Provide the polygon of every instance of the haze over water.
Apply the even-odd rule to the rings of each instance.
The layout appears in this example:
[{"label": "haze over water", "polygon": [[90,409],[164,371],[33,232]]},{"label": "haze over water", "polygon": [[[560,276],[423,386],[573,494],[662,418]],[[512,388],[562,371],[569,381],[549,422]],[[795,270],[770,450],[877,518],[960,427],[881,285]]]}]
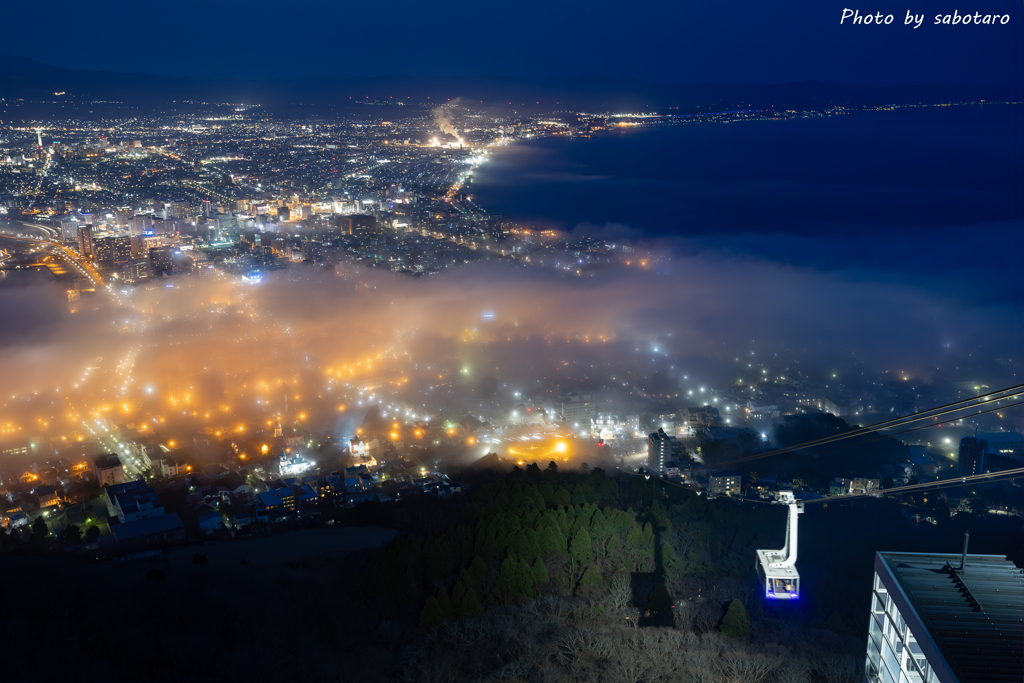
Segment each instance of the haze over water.
[{"label": "haze over water", "polygon": [[550,138],[519,143],[499,151],[477,171],[471,192],[478,203],[511,219],[522,219],[613,239],[672,240],[684,253],[715,252],[828,271],[839,271],[856,280],[898,281],[935,294],[981,305],[1022,303],[1022,181],[1022,110],[1017,104],[919,108],[784,121],[667,125],[600,133],[589,139]]}]

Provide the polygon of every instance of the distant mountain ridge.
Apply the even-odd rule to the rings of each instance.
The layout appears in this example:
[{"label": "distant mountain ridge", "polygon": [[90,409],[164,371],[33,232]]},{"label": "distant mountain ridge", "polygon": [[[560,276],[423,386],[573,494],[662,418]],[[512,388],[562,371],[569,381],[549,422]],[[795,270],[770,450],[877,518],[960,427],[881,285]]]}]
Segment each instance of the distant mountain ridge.
[{"label": "distant mountain ridge", "polygon": [[423,102],[427,100],[440,103],[459,97],[489,105],[509,104],[554,109],[562,107],[600,111],[653,111],[667,113],[677,107],[681,113],[732,107],[822,109],[837,105],[851,106],[983,100],[1020,101],[1021,91],[1012,88],[928,85],[880,86],[809,81],[768,85],[651,83],[638,79],[614,79],[592,76],[546,81],[506,77],[472,77],[430,78],[397,76],[334,79],[312,78],[279,79],[262,81],[200,78],[62,68],[20,56],[0,56],[0,98],[53,101],[56,92],[67,98],[114,101],[155,107],[172,101],[236,102],[269,106],[312,105],[345,106],[357,100]]}]

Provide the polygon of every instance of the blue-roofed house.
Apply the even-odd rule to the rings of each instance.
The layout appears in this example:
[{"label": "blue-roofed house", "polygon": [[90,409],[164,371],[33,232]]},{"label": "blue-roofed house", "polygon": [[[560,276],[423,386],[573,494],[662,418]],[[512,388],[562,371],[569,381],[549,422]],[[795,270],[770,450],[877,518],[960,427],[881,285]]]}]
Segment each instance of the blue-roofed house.
[{"label": "blue-roofed house", "polygon": [[222,513],[218,512],[211,512],[204,515],[199,518],[199,529],[205,534],[212,534],[224,528],[223,517]]},{"label": "blue-roofed house", "polygon": [[131,521],[112,527],[112,535],[119,547],[127,547],[145,545],[156,545],[178,541],[184,539],[184,526],[176,512],[164,515]]},{"label": "blue-roofed house", "polygon": [[295,497],[299,505],[307,505],[314,504],[319,501],[319,496],[314,488],[308,485],[302,485],[304,486],[296,487],[294,491]]}]

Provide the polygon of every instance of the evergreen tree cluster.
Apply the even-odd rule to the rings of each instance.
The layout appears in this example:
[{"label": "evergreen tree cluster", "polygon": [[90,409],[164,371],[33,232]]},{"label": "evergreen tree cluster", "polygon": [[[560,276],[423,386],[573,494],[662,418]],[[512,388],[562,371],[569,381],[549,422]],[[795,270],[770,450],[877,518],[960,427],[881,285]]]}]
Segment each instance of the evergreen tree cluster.
[{"label": "evergreen tree cluster", "polygon": [[420,613],[419,624],[426,629],[446,619],[479,615],[485,607],[510,605],[548,593],[568,595],[584,589],[592,596],[610,589],[612,576],[638,574],[652,577],[645,595],[660,584],[666,608],[688,580],[720,575],[744,577],[751,571],[750,555],[756,535],[747,524],[729,518],[735,513],[680,490],[633,479],[610,479],[600,468],[586,473],[561,473],[553,462],[545,471],[535,465],[515,469],[508,477],[481,485],[463,502],[459,523],[424,537],[399,536],[373,558],[366,575],[366,597],[380,601],[386,614]]}]

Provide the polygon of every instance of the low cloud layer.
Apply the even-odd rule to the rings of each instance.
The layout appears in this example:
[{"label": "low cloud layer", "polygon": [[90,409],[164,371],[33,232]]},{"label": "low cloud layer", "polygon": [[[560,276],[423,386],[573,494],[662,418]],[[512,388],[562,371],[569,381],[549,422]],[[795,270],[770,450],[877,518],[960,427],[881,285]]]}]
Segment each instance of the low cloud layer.
[{"label": "low cloud layer", "polygon": [[[430,388],[455,381],[473,383],[486,376],[527,389],[636,382],[667,365],[710,382],[732,383],[738,357],[753,354],[774,369],[797,368],[810,376],[839,369],[873,376],[886,370],[905,372],[925,381],[936,378],[954,381],[983,378],[993,386],[1012,385],[1020,375],[1021,307],[1011,303],[972,304],[934,295],[907,283],[859,281],[841,272],[828,272],[707,248],[693,252],[663,252],[644,267],[637,262],[582,275],[481,264],[422,279],[348,269],[346,278],[321,269],[296,268],[271,275],[260,286],[179,279],[170,287],[138,288],[115,304],[99,297],[95,307],[71,314],[51,284],[0,291],[0,316],[19,323],[0,337],[5,364],[0,389],[9,399],[5,419],[27,425],[61,417],[59,389],[81,413],[104,405],[109,417],[127,420],[143,415],[181,422],[181,430],[238,429],[281,411],[285,393],[292,413],[306,409],[327,428],[337,423],[344,383],[376,382],[408,403],[429,410],[443,404],[444,396]],[[101,367],[102,378],[84,372],[87,367]]]}]

